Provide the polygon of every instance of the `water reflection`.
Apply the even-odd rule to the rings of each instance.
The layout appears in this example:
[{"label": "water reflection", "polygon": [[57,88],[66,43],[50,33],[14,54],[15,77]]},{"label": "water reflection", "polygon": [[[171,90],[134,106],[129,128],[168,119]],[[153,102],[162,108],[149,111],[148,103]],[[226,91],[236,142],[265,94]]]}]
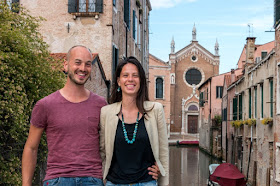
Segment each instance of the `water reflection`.
[{"label": "water reflection", "polygon": [[206,154],[204,152],[200,151],[198,147],[181,147],[171,146],[169,147],[170,151],[170,186],[205,186],[207,180],[209,176],[209,164],[216,163],[221,163],[217,161],[217,160],[210,157]]}]

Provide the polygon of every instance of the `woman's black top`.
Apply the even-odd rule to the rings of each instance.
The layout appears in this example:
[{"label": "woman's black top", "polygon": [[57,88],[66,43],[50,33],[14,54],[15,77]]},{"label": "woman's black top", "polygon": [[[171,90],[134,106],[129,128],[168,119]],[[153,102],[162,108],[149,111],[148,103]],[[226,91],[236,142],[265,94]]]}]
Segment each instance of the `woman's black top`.
[{"label": "woman's black top", "polygon": [[[119,120],[116,133],[114,145],[114,150],[110,168],[108,174],[106,178],[110,181],[115,184],[123,184],[138,183],[151,181],[154,179],[148,173],[147,168],[155,164],[155,160],[152,151],[148,135],[146,129],[143,116],[139,121],[138,125],[138,129],[135,141],[133,144],[128,144],[125,140],[122,126],[122,122],[123,121]],[[125,128],[126,128],[129,140],[132,139],[135,126],[135,122],[134,124],[125,124]]]}]

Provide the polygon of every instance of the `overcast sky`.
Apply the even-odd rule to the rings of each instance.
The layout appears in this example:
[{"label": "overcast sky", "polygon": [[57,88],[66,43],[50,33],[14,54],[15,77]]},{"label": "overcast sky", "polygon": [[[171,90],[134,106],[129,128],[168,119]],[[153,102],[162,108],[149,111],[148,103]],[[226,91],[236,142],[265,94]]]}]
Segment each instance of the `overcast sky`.
[{"label": "overcast sky", "polygon": [[192,30],[194,23],[196,26],[198,43],[214,54],[214,46],[217,38],[220,48],[220,73],[226,72],[233,68],[236,68],[236,65],[248,36],[256,37],[256,44],[263,44],[274,40],[275,32],[264,32],[267,31],[274,31],[273,26],[273,0],[150,0],[152,7],[150,14],[150,53],[164,61],[168,61],[170,50],[170,44],[173,36],[175,43],[175,52],[176,52],[188,45],[192,38]]}]

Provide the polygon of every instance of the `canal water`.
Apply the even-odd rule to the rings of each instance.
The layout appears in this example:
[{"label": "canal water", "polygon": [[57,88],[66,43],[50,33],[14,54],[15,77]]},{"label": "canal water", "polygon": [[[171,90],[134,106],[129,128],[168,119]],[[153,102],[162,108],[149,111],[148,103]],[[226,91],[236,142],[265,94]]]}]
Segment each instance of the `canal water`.
[{"label": "canal water", "polygon": [[175,146],[169,146],[170,160],[170,172],[169,170],[170,176],[170,186],[205,186],[209,177],[209,165],[213,163],[221,163],[217,160],[212,158],[202,151],[196,146],[179,147]]}]

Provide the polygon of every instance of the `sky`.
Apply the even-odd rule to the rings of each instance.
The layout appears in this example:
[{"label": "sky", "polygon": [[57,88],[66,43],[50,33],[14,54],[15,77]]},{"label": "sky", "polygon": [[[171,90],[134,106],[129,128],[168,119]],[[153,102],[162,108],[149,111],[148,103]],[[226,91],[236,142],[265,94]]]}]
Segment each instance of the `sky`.
[{"label": "sky", "polygon": [[173,36],[175,43],[175,53],[188,45],[189,45],[192,39],[192,30],[195,23],[197,34],[196,38],[201,45],[213,54],[215,54],[214,47],[217,39],[219,44],[220,66],[220,73],[224,73],[236,68],[239,57],[246,42],[246,37],[256,37],[256,44],[264,44],[274,40],[275,36],[275,32],[265,32],[268,31],[274,31],[273,27],[274,15],[274,0],[150,0],[152,7],[150,14],[150,43],[149,50],[151,54],[166,62],[169,60],[169,55],[171,51],[170,45]]}]

